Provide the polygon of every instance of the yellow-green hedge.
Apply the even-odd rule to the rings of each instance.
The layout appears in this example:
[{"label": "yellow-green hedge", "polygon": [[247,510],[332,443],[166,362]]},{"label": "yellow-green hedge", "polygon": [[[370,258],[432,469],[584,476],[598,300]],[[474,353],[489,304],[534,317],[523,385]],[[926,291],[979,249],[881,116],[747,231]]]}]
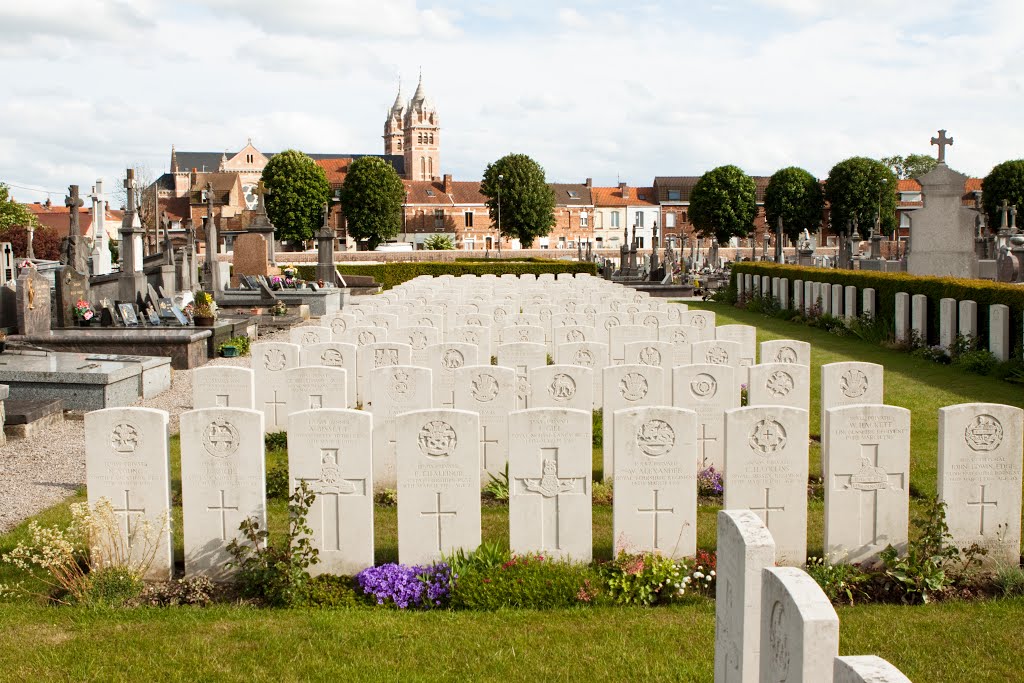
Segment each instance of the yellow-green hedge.
[{"label": "yellow-green hedge", "polygon": [[[596,264],[587,262],[565,261],[533,261],[529,262],[517,261],[491,260],[493,261],[461,262],[402,262],[350,265],[340,264],[335,266],[340,274],[372,276],[385,290],[422,275],[438,276],[450,274],[458,277],[464,274],[472,274],[477,275],[492,274],[499,276],[506,274],[585,273],[596,274]],[[315,279],[315,265],[297,265],[298,277],[309,280]]]},{"label": "yellow-green hedge", "polygon": [[[1024,286],[979,280],[910,275],[906,273],[888,273],[869,271],[828,269],[761,262],[763,263],[736,263],[732,265],[731,288],[736,286],[736,277],[741,274],[776,277],[785,277],[789,279],[855,286],[860,290],[871,287],[875,290],[876,316],[892,323],[895,318],[895,294],[903,291],[911,295],[922,294],[928,297],[929,338],[934,344],[937,339],[940,299],[974,300],[978,306],[978,323],[979,337],[987,347],[988,336],[989,306],[993,304],[1004,304],[1010,308],[1011,346],[1019,350],[1024,344]],[[790,286],[790,297],[794,289]]]}]

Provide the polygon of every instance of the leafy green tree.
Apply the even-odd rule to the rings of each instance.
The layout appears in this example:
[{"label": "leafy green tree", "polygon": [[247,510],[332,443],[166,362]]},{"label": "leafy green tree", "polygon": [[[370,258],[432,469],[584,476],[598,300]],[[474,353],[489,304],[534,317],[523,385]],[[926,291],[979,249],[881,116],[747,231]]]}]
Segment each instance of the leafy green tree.
[{"label": "leafy green tree", "polygon": [[501,215],[500,227],[502,236],[519,239],[523,248],[530,248],[535,238],[548,235],[555,223],[554,210],[555,200],[553,190],[547,185],[544,169],[529,156],[521,154],[509,154],[486,166],[481,185],[481,193],[488,197],[487,205],[492,223],[498,226],[499,186]]},{"label": "leafy green tree", "polygon": [[982,198],[983,208],[988,217],[988,225],[997,230],[1001,224],[998,209],[1005,198],[1009,204],[1024,208],[1024,159],[1003,162],[995,166],[982,181]]},{"label": "leafy green tree", "polygon": [[882,231],[890,232],[896,228],[896,214],[897,178],[890,168],[881,162],[866,157],[852,157],[836,164],[830,171],[825,186],[825,198],[830,204],[830,217],[832,229],[837,232],[845,233],[850,220],[856,215],[862,236],[866,234],[867,226],[873,225],[876,213],[880,211]]},{"label": "leafy green tree", "polygon": [[748,235],[753,229],[753,222],[757,214],[755,181],[735,165],[724,165],[707,172],[699,179],[692,190],[689,211],[689,215],[696,232],[703,237],[715,236],[720,244],[726,244],[731,237]]},{"label": "leafy green tree", "polygon": [[783,218],[783,233],[795,242],[805,229],[813,233],[820,227],[823,214],[823,191],[820,183],[810,172],[798,167],[788,167],[778,171],[771,176],[765,192],[764,202],[767,224],[773,229],[779,217]]},{"label": "leafy green tree", "polygon": [[929,172],[934,169],[938,162],[935,157],[929,155],[917,154],[910,154],[905,157],[898,155],[882,158],[881,163],[888,167],[899,179],[909,179],[916,178]]},{"label": "leafy green tree", "polygon": [[275,227],[277,239],[299,241],[310,240],[322,222],[322,210],[329,197],[330,187],[324,170],[311,158],[298,150],[287,150],[273,156],[268,162],[262,173],[263,182],[270,192],[266,202],[266,214]]},{"label": "leafy green tree", "polygon": [[438,234],[434,234],[424,240],[423,245],[425,250],[455,250],[455,244],[449,235]]},{"label": "leafy green tree", "polygon": [[15,227],[24,228],[30,225],[38,225],[35,216],[23,205],[15,201],[10,195],[9,188],[6,184],[0,183],[0,229],[5,229]]},{"label": "leafy green tree", "polygon": [[346,217],[348,235],[357,240],[365,240],[369,250],[375,250],[380,243],[395,238],[402,224],[405,190],[402,181],[393,167],[381,158],[368,156],[357,159],[351,163],[340,196],[343,212]]}]

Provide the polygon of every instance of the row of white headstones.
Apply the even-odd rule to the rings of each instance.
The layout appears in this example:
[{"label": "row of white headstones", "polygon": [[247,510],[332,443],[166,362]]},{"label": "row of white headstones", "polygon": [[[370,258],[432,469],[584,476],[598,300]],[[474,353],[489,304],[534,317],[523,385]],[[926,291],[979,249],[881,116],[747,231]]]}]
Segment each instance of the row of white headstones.
[{"label": "row of white headstones", "polygon": [[839,656],[839,618],[829,599],[812,577],[800,568],[778,566],[775,540],[761,518],[751,510],[726,510],[718,512],[717,531],[717,566],[714,683],[757,683],[761,681],[803,681],[819,683],[909,683],[909,679],[894,665],[875,655]]}]

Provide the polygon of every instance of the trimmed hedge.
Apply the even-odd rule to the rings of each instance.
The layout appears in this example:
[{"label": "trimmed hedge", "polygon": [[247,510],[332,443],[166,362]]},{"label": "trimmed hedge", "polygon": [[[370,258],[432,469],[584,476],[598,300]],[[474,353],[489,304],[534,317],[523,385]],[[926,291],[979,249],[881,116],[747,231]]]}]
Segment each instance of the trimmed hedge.
[{"label": "trimmed hedge", "polygon": [[[342,274],[371,276],[387,290],[421,275],[441,276],[450,274],[458,277],[464,274],[472,274],[476,275],[493,274],[497,275],[508,274],[583,273],[596,274],[597,268],[595,263],[570,261],[534,261],[530,262],[518,261],[495,260],[491,261],[461,262],[400,262],[352,265],[339,264],[335,267]],[[297,269],[299,277],[306,280],[315,279],[316,265],[299,265]]]},{"label": "trimmed hedge", "polygon": [[1017,354],[1024,345],[1024,286],[978,280],[911,275],[906,273],[885,273],[869,271],[828,269],[761,262],[763,263],[733,263],[729,288],[736,292],[736,277],[741,274],[776,277],[785,277],[789,279],[856,286],[860,291],[866,288],[874,288],[876,295],[876,317],[886,321],[890,328],[895,324],[895,293],[924,294],[928,299],[929,337],[932,343],[937,343],[940,299],[974,300],[978,306],[978,335],[987,347],[989,320],[989,305],[1004,304],[1010,308],[1010,325],[1011,347]]}]

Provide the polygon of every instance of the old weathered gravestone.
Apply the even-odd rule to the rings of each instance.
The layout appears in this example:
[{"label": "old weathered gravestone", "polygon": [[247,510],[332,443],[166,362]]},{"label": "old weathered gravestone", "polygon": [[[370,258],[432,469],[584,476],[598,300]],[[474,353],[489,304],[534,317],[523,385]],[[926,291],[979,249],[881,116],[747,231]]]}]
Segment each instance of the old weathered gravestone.
[{"label": "old weathered gravestone", "polygon": [[371,442],[372,416],[364,411],[323,409],[296,412],[289,417],[288,440],[288,466],[292,491],[304,480],[317,496],[309,513],[309,524],[313,531],[313,544],[319,551],[319,562],[308,569],[311,574],[333,574],[352,575],[374,564],[372,455]]},{"label": "old weathered gravestone", "polygon": [[49,285],[48,279],[39,274],[34,265],[21,270],[17,280],[17,324],[19,334],[31,336],[44,335],[50,330],[51,318],[50,306]]},{"label": "old weathered gravestone", "polygon": [[87,275],[78,271],[72,266],[62,266],[55,271],[55,289],[56,323],[58,327],[73,327],[77,321],[74,312],[75,304],[80,300],[89,301],[89,281]]},{"label": "old weathered gravestone", "polygon": [[238,287],[239,277],[244,275],[259,276],[268,276],[276,273],[277,269],[271,267],[268,257],[267,239],[262,235],[254,233],[246,233],[236,237],[234,241],[232,264],[232,286]]},{"label": "old weathered gravestone", "polygon": [[615,552],[655,552],[672,557],[686,557],[696,553],[697,478],[696,457],[696,415],[693,411],[663,406],[648,406],[617,411],[614,415],[615,430],[613,536]]},{"label": "old weathered gravestone", "polygon": [[254,385],[254,372],[250,368],[208,365],[194,369],[192,377],[193,393],[193,408],[227,407],[253,409],[255,400]]},{"label": "old weathered gravestone", "polygon": [[468,411],[435,409],[409,412],[397,417],[398,531],[399,561],[404,564],[424,564],[436,561],[459,550],[470,552],[480,546],[481,536],[479,423],[479,416]]},{"label": "old weathered gravestone", "polygon": [[509,453],[509,526],[510,550],[519,554],[537,552],[543,555],[586,563],[592,559],[591,416],[589,412],[567,409],[540,408],[514,412],[509,415],[509,442],[516,445]]},{"label": "old weathered gravestone", "polygon": [[118,527],[117,547],[108,551],[128,559],[130,565],[139,566],[151,555],[152,559],[145,575],[145,579],[164,581],[171,579],[173,563],[170,510],[170,474],[168,436],[168,414],[162,410],[128,407],[93,411],[85,415],[86,474],[89,506],[94,508],[101,497],[109,500]]}]

